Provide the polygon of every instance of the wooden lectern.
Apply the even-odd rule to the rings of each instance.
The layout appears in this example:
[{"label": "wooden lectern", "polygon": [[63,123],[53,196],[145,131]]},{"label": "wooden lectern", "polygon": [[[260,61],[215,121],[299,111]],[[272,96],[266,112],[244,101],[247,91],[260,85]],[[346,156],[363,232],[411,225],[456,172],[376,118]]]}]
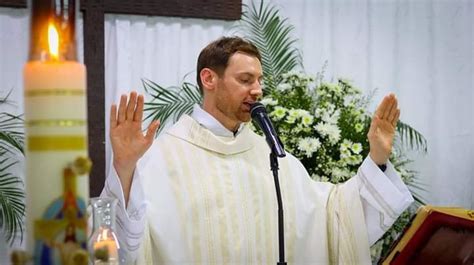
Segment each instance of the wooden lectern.
[{"label": "wooden lectern", "polygon": [[423,206],[419,208],[417,213],[393,247],[388,255],[381,264],[384,265],[443,265],[474,265],[474,210],[469,210],[458,208],[437,207],[429,206]]}]

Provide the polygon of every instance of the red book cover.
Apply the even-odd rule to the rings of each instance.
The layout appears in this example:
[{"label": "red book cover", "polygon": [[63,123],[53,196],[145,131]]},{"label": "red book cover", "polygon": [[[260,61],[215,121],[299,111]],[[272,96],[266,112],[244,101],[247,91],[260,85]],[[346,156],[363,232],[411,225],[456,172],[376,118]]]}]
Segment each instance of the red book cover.
[{"label": "red book cover", "polygon": [[425,206],[421,206],[415,217],[405,230],[401,237],[394,245],[390,253],[382,263],[384,265],[422,265],[426,264],[447,265],[474,265],[474,211],[465,209]]}]

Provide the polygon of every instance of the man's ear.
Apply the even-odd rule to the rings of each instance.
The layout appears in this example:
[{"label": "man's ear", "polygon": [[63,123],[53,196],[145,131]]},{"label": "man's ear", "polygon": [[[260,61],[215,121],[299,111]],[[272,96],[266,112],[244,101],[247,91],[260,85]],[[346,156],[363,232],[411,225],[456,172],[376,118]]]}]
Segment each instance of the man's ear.
[{"label": "man's ear", "polygon": [[210,91],[215,90],[215,89],[217,85],[217,73],[212,70],[208,68],[203,68],[200,73],[200,76],[204,91]]}]

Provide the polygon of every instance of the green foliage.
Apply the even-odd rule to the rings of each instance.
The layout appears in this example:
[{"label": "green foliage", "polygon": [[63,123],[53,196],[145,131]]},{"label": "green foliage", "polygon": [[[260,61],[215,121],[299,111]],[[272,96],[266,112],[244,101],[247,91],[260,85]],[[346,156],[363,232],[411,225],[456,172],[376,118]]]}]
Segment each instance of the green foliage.
[{"label": "green foliage", "polygon": [[[143,79],[142,82],[146,92],[153,97],[152,101],[145,103],[144,113],[146,113],[145,120],[151,119],[154,120],[160,120],[162,125],[164,125],[168,122],[175,122],[184,114],[191,114],[193,107],[193,105],[201,102],[201,95],[197,86],[188,82],[184,82],[181,87],[175,87],[165,88],[147,79]],[[161,125],[157,135],[166,127]]]},{"label": "green foliage", "polygon": [[416,149],[422,151],[426,153],[427,151],[427,142],[423,135],[407,124],[404,123],[400,121],[397,125],[397,130],[399,133],[401,137],[402,142],[412,149]]},{"label": "green foliage", "polygon": [[[18,116],[4,112],[0,114],[0,227],[3,231],[7,241],[12,245],[18,232],[23,239],[24,224],[23,219],[25,215],[24,188],[20,176],[17,176],[12,173],[12,167],[19,162],[18,157],[23,155],[24,136],[23,129],[23,120]],[[6,97],[0,101],[0,104],[7,103]]]},{"label": "green foliage", "polygon": [[280,16],[279,11],[276,7],[269,5],[265,5],[262,0],[258,8],[253,1],[250,5],[245,7],[240,26],[240,30],[248,40],[255,44],[261,53],[265,87],[264,92],[267,93],[275,88],[281,80],[281,75],[296,68],[302,68],[302,62],[299,50],[294,47],[296,39],[292,38],[291,34],[293,30],[293,26],[288,23],[287,19],[284,19]]},{"label": "green foliage", "polygon": [[20,178],[9,172],[10,168],[18,162],[13,160],[6,152],[0,152],[0,158],[0,226],[3,230],[6,240],[12,245],[16,236],[19,231],[22,239],[24,227],[23,220],[25,213],[24,193],[23,184]]},{"label": "green foliage", "polygon": [[24,153],[23,147],[24,145],[24,136],[22,131],[23,127],[23,122],[20,116],[17,116],[4,112],[0,114],[0,152],[4,151],[12,154],[16,152]]}]

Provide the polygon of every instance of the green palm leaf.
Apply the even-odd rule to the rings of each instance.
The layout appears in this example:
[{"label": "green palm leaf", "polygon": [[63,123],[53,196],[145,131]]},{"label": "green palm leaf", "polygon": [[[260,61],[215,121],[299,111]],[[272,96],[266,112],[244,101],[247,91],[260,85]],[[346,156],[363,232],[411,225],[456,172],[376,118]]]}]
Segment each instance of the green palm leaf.
[{"label": "green palm leaf", "polygon": [[426,153],[427,151],[427,142],[424,136],[416,130],[407,124],[400,121],[399,121],[397,125],[397,131],[398,131],[401,138],[401,142],[409,147],[414,150],[417,150],[422,151]]},{"label": "green palm leaf", "polygon": [[141,79],[146,92],[154,98],[149,102],[145,103],[144,111],[146,115],[144,120],[160,120],[161,125],[157,135],[166,127],[164,125],[170,122],[175,122],[184,114],[191,114],[194,105],[201,102],[202,97],[197,86],[188,82],[184,82],[180,87],[173,87],[165,88],[147,79]]},{"label": "green palm leaf", "polygon": [[252,2],[250,6],[245,6],[246,10],[243,13],[242,22],[239,26],[246,38],[256,45],[261,53],[262,59],[262,65],[264,76],[264,92],[268,93],[276,88],[281,79],[281,75],[298,67],[302,68],[302,59],[298,49],[293,46],[297,39],[290,37],[294,27],[286,20],[280,17],[278,9],[275,6],[265,5],[262,0],[258,7]]},{"label": "green palm leaf", "polygon": [[23,154],[24,136],[22,131],[23,127],[23,121],[20,116],[16,116],[5,112],[1,112],[0,115],[0,152],[6,151],[12,153],[16,151]]},{"label": "green palm leaf", "polygon": [[12,245],[18,232],[20,232],[20,238],[23,238],[23,219],[25,214],[24,191],[23,184],[19,177],[15,176],[9,172],[10,168],[17,163],[17,161],[11,162],[11,157],[6,157],[7,152],[2,152],[0,155],[1,159],[0,160],[0,226],[3,230],[6,241]]},{"label": "green palm leaf", "polygon": [[[24,198],[25,196],[23,184],[20,177],[13,174],[11,171],[12,166],[18,163],[18,159],[15,156],[19,154],[24,155],[24,135],[23,130],[24,124],[21,116],[16,116],[6,112],[0,113],[0,228],[3,232],[6,240],[11,246],[14,242],[18,232],[22,240],[23,236],[24,226],[23,220],[25,213],[25,205]],[[12,103],[7,99],[11,92],[5,97],[0,100],[0,104],[7,104]]]}]

